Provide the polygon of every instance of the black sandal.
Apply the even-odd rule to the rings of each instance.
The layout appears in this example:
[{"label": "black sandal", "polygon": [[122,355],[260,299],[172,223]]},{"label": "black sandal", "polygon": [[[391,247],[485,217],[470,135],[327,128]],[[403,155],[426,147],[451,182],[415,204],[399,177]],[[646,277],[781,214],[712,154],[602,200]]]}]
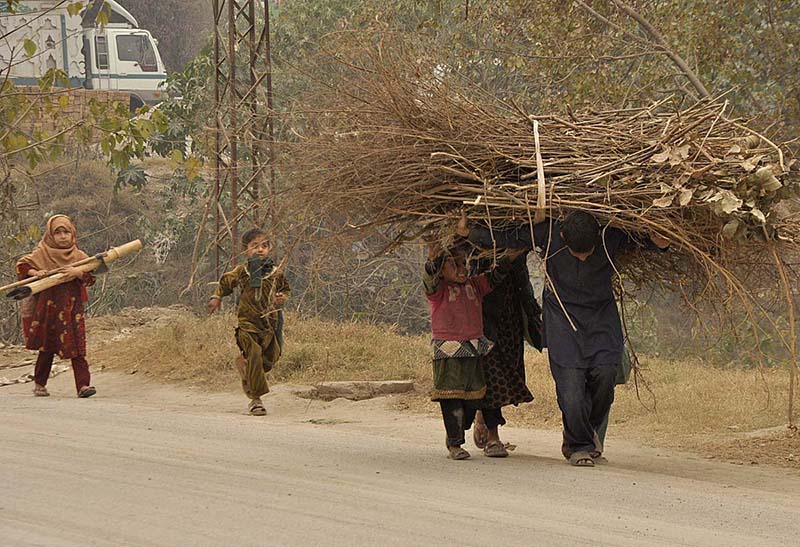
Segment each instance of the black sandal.
[{"label": "black sandal", "polygon": [[87,398],[92,396],[96,394],[97,392],[95,387],[91,386],[84,386],[79,390],[78,395],[79,398]]}]

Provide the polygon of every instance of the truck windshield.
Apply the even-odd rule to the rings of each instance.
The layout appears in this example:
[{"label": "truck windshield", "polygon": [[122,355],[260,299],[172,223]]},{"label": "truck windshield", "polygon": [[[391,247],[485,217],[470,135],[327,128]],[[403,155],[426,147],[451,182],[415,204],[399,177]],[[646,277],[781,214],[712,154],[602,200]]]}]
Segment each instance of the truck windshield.
[{"label": "truck windshield", "polygon": [[119,61],[137,62],[143,72],[158,72],[157,60],[154,49],[148,36],[143,34],[132,34],[130,35],[120,35],[116,37],[116,42]]}]

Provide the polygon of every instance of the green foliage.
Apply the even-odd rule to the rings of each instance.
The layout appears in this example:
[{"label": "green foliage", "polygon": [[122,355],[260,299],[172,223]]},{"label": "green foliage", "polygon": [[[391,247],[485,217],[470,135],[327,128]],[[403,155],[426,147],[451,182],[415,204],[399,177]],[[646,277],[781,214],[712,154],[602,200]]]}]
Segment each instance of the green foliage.
[{"label": "green foliage", "polygon": [[[57,162],[63,158],[69,148],[84,147],[98,143],[111,168],[119,172],[115,187],[131,186],[139,188],[146,182],[146,177],[130,163],[133,158],[144,159],[148,138],[167,127],[167,119],[161,112],[144,107],[136,118],[131,119],[128,105],[91,99],[85,117],[77,120],[60,114],[68,107],[70,99],[69,80],[63,70],[50,69],[38,82],[34,89],[18,88],[9,80],[5,81],[0,89],[0,200],[0,218],[11,221],[16,216],[15,189],[10,181],[11,171],[21,171],[33,176],[37,168],[44,162]],[[48,129],[41,129],[41,119],[48,119]]]},{"label": "green foliage", "polygon": [[115,191],[123,187],[131,187],[138,190],[141,190],[147,182],[148,176],[142,165],[135,164],[137,165],[130,165],[122,169],[118,172],[115,184]]},{"label": "green foliage", "polygon": [[104,9],[97,13],[96,21],[99,25],[101,29],[108,25],[110,14],[108,10]]},{"label": "green foliage", "polygon": [[33,40],[29,39],[25,39],[23,43],[23,48],[25,52],[29,58],[34,56],[38,48],[37,44]]},{"label": "green foliage", "polygon": [[84,6],[83,2],[74,2],[66,6],[67,11],[70,16],[76,16],[83,10]]},{"label": "green foliage", "polygon": [[[9,13],[19,13],[21,5],[21,0],[3,0],[0,4],[0,13],[6,12]],[[68,13],[72,16],[76,16],[84,7],[84,2],[71,2],[65,6]]]},{"label": "green foliage", "polygon": [[[59,86],[65,88],[69,88],[69,78],[67,74],[63,69],[51,68],[39,79],[38,84],[39,87],[42,92],[48,92],[52,91],[54,87]],[[63,99],[63,96],[58,99]]]},{"label": "green foliage", "polygon": [[210,47],[206,47],[197,57],[188,63],[182,71],[173,72],[168,76],[165,87],[171,97],[159,105],[158,110],[165,116],[166,124],[151,137],[150,145],[157,154],[166,157],[177,151],[185,155],[188,137],[192,137],[192,145],[189,151],[191,155],[204,141],[204,133],[213,104],[210,93],[213,88],[213,61]]}]

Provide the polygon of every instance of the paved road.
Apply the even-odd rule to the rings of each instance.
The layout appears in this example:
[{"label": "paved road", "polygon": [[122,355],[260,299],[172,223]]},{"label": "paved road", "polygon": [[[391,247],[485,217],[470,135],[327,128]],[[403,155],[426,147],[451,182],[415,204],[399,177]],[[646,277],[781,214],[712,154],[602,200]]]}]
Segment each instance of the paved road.
[{"label": "paved road", "polygon": [[608,449],[612,464],[592,469],[572,469],[559,458],[558,437],[551,432],[508,430],[505,435],[520,447],[506,460],[489,460],[477,454],[470,461],[454,462],[445,459],[441,426],[434,418],[393,412],[389,401],[311,403],[281,391],[267,398],[270,416],[261,419],[243,415],[240,396],[216,395],[148,383],[136,377],[100,373],[94,380],[101,393],[89,401],[72,398],[70,373],[53,380],[50,399],[32,398],[29,385],[0,388],[0,546],[125,546],[129,545],[200,546],[515,546],[797,546],[800,535],[800,477],[790,472],[722,464],[611,441]]}]

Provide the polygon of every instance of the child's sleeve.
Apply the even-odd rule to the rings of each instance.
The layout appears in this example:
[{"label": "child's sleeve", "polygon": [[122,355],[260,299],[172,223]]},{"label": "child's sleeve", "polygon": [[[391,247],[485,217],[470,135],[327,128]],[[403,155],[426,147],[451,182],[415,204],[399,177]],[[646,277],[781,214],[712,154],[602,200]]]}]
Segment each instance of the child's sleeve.
[{"label": "child's sleeve", "polygon": [[478,295],[481,299],[491,292],[494,288],[490,280],[490,274],[481,274],[473,278],[474,286]]},{"label": "child's sleeve", "polygon": [[619,251],[630,251],[638,248],[644,251],[653,251],[664,252],[670,248],[668,247],[661,249],[653,242],[651,238],[640,234],[629,234],[617,228],[609,227],[601,231],[604,246],[609,255],[614,258]]},{"label": "child's sleeve", "polygon": [[96,281],[96,276],[90,272],[84,272],[82,277],[78,280],[82,283],[84,287],[88,287],[94,285]]},{"label": "child's sleeve", "polygon": [[240,266],[231,271],[224,273],[220,279],[217,289],[213,296],[220,298],[220,299],[233,293],[234,289],[238,286],[242,272],[241,270],[242,266]]},{"label": "child's sleeve", "polygon": [[[485,294],[487,294],[504,282],[509,275],[513,266],[512,263],[506,256],[498,261],[496,266],[487,274],[483,274],[488,289]],[[517,260],[524,260],[523,256]]]},{"label": "child's sleeve", "polygon": [[633,248],[637,245],[626,232],[613,227],[609,227],[601,231],[602,243],[610,257],[614,258],[619,250]]},{"label": "child's sleeve", "polygon": [[434,260],[428,260],[425,264],[422,278],[424,290],[427,296],[434,296],[439,290],[441,285],[440,280],[440,276],[444,260],[442,255]]},{"label": "child's sleeve", "polygon": [[500,228],[489,229],[483,226],[476,226],[471,229],[468,237],[469,241],[486,248],[498,247],[499,248],[511,248],[516,249],[533,247],[532,237],[530,225],[522,225],[504,229]]},{"label": "child's sleeve", "polygon": [[20,262],[22,263],[17,264],[16,269],[17,276],[19,280],[23,280],[30,277],[29,272],[33,267],[29,264],[24,262]]},{"label": "child's sleeve", "polygon": [[287,279],[285,275],[281,271],[278,275],[276,286],[276,293],[282,293],[288,298],[291,293],[291,288]]}]

